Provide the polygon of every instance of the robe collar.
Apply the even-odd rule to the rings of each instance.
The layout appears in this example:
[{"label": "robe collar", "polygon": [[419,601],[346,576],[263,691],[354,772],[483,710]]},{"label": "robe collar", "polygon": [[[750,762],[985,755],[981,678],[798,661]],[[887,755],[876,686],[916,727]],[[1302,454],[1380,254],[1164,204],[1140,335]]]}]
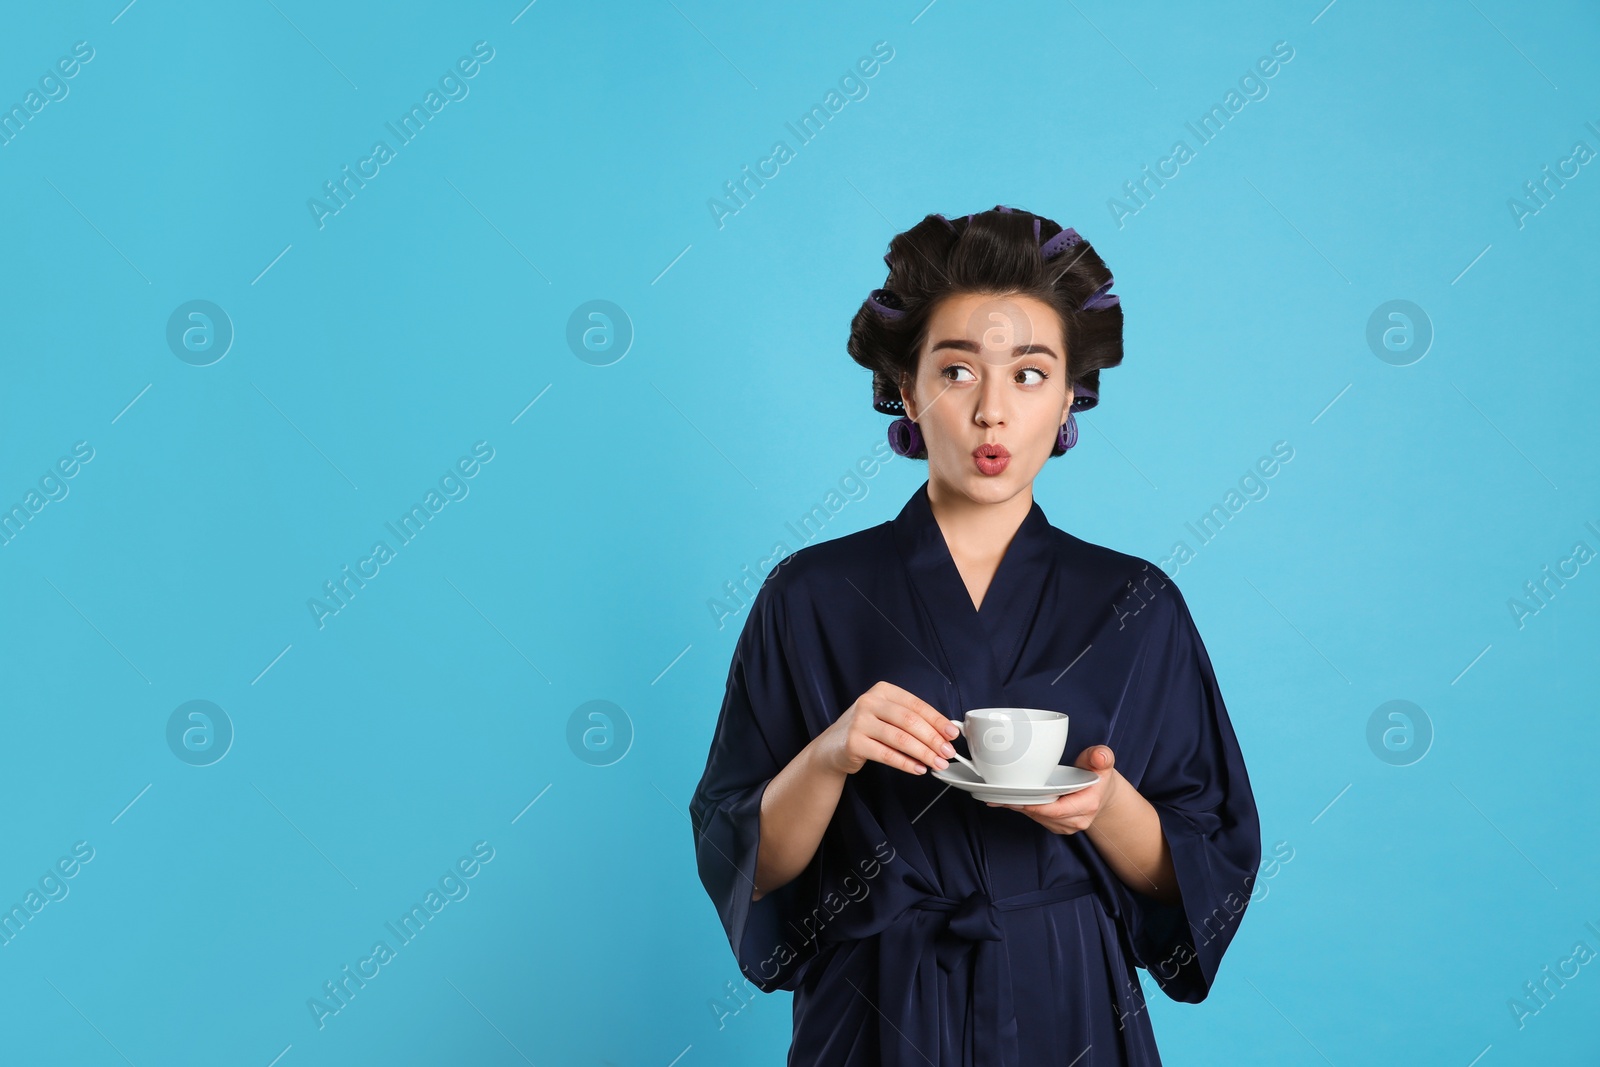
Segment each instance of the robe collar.
[{"label": "robe collar", "polygon": [[1054,530],[1036,499],[1007,548],[979,608],[975,608],[932,510],[926,480],[892,522],[894,539],[938,643],[950,678],[954,681],[964,711],[970,708],[1007,705],[1004,691],[1052,570]]}]

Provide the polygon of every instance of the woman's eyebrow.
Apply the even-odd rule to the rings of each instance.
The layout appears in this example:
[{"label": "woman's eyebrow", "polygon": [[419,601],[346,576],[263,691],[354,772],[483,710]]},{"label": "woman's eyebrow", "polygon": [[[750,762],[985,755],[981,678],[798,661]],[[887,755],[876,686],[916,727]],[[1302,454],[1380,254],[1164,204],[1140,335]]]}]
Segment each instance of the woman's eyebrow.
[{"label": "woman's eyebrow", "polygon": [[[929,350],[930,354],[946,348],[950,348],[977,354],[981,347],[978,342],[966,339],[950,338],[938,342]],[[1013,351],[1016,356],[1031,354],[1043,354],[1055,359],[1060,358],[1051,347],[1041,344],[1022,344],[1014,347]]]}]

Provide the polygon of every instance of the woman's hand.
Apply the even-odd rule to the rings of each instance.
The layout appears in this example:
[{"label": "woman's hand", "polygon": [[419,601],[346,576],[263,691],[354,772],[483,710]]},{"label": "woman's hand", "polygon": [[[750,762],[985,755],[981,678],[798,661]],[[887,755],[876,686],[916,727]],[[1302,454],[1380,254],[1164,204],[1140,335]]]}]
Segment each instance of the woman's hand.
[{"label": "woman's hand", "polygon": [[946,757],[955,754],[950,742],[960,732],[949,718],[907,690],[886,681],[880,681],[858,698],[840,717],[818,736],[819,756],[828,767],[846,774],[856,773],[869,759],[915,774],[926,773],[929,766],[942,770],[949,766]]},{"label": "woman's hand", "polygon": [[1059,797],[1047,804],[1020,805],[989,803],[989,807],[1006,807],[1023,813],[1055,833],[1066,834],[1087,830],[1101,813],[1107,810],[1117,797],[1125,781],[1120,773],[1114,770],[1114,753],[1107,745],[1094,745],[1084,750],[1075,761],[1075,766],[1096,773],[1101,779],[1095,784]]}]

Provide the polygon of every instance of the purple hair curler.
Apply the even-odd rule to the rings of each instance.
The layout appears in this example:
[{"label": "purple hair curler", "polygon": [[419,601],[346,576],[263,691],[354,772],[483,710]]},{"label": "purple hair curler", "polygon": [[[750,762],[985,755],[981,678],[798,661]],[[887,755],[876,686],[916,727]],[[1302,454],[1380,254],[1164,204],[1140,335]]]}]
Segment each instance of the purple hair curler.
[{"label": "purple hair curler", "polygon": [[883,318],[891,320],[900,318],[906,313],[898,296],[888,289],[873,289],[866,301],[867,305]]}]

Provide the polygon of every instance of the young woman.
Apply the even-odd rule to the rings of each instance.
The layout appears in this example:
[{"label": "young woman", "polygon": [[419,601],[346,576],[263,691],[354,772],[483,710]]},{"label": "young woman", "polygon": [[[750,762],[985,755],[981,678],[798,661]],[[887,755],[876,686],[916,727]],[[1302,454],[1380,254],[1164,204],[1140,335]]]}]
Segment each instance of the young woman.
[{"label": "young woman", "polygon": [[[952,221],[934,214],[890,241],[888,281],[855,314],[847,350],[873,374],[875,409],[902,416],[889,429],[895,452],[928,461],[928,478],[891,522],[796,550],[769,574],[752,603],[736,648],[706,768],[690,805],[699,870],[743,973],[762,991],[793,990],[794,1033],[788,1064],[1015,1067],[1160,1064],[1136,969],[1143,967],[1171,999],[1197,1003],[1207,995],[1248,901],[1261,854],[1258,817],[1246,768],[1206,651],[1177,586],[1147,560],[1084,541],[1050,524],[1031,492],[1036,474],[1078,439],[1074,414],[1097,403],[1100,370],[1122,362],[1122,310],[1103,259],[1073,231],[1030,213],[999,207]],[[1069,714],[1066,760],[1099,780],[1042,805],[990,805],[933,777],[964,743],[951,721],[986,706],[1045,709]]]}]

